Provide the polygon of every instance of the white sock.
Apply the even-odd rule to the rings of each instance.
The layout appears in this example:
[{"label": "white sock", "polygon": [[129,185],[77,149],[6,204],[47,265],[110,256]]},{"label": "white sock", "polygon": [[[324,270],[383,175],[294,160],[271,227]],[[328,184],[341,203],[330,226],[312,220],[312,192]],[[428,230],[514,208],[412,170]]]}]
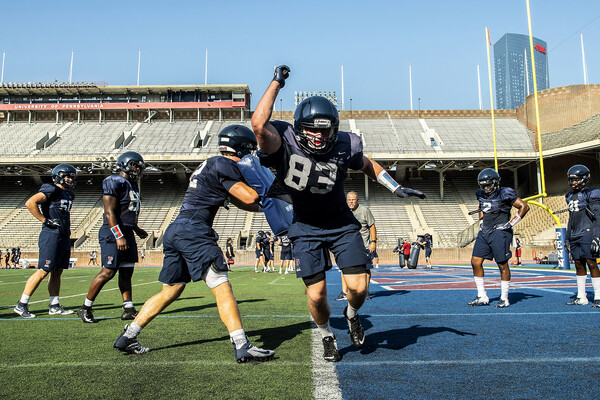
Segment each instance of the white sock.
[{"label": "white sock", "polygon": [[20,301],[20,302],[24,304],[28,304],[29,300],[31,296],[30,296],[23,294],[22,295]]},{"label": "white sock", "polygon": [[88,307],[92,307],[93,303],[93,300],[90,300],[86,297],[84,301],[84,306]]},{"label": "white sock", "polygon": [[59,296],[50,296],[50,306],[57,305],[59,304]]},{"label": "white sock", "polygon": [[131,300],[129,301],[124,301],[123,304],[123,308],[133,308],[134,306],[132,301]]},{"label": "white sock", "polygon": [[510,283],[510,281],[503,281],[502,279],[501,284],[501,300],[508,300],[508,295]]},{"label": "white sock", "polygon": [[586,297],[586,283],[587,275],[580,276],[578,275],[576,276],[578,292],[577,294],[577,298],[585,299]]},{"label": "white sock", "polygon": [[130,338],[135,338],[138,336],[142,329],[139,325],[134,322],[132,322],[128,327],[125,333],[124,334],[125,337]]},{"label": "white sock", "polygon": [[474,280],[476,285],[478,294],[477,295],[478,297],[482,297],[486,296],[486,293],[484,283],[484,278],[482,277],[475,277],[474,275]]},{"label": "white sock", "polygon": [[346,313],[346,316],[350,319],[356,316],[358,312],[358,309],[353,308],[349,303],[348,306]]},{"label": "white sock", "polygon": [[600,278],[591,278],[594,291],[594,300],[599,300],[600,298]]},{"label": "white sock", "polygon": [[317,324],[319,330],[322,336],[322,338],[324,338],[328,336],[334,336],[332,331],[331,330],[329,321],[328,320],[325,324],[321,325],[319,325]]},{"label": "white sock", "polygon": [[248,342],[244,329],[239,329],[232,332],[230,332],[230,336],[231,340],[234,344],[236,349],[238,349]]}]

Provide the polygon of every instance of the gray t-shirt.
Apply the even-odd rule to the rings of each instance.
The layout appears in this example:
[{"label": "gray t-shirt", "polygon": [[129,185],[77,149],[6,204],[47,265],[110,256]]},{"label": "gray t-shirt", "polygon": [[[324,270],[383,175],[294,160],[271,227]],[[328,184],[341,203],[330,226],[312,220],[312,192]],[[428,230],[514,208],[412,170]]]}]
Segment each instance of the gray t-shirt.
[{"label": "gray t-shirt", "polygon": [[368,208],[361,205],[357,205],[359,206],[353,211],[355,217],[361,225],[360,232],[364,242],[365,247],[368,249],[370,242],[370,227],[375,224],[375,220],[371,212]]}]

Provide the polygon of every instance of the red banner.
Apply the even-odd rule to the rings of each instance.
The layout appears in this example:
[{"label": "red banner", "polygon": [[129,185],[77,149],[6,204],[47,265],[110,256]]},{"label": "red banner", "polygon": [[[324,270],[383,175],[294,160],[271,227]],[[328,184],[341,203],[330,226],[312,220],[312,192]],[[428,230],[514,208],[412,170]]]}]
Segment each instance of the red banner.
[{"label": "red banner", "polygon": [[72,110],[154,110],[159,109],[163,110],[168,109],[221,109],[242,108],[246,106],[245,101],[236,102],[232,101],[224,101],[222,102],[158,102],[136,103],[52,103],[0,104],[0,110],[13,111],[44,111],[61,110],[65,111]]}]

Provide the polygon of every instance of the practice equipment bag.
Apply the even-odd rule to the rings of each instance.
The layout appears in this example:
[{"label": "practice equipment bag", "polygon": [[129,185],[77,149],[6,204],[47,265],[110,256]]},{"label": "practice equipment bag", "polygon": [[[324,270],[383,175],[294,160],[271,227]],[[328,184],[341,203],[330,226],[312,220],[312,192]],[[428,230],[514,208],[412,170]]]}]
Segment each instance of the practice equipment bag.
[{"label": "practice equipment bag", "polygon": [[421,246],[418,242],[412,242],[411,246],[411,250],[408,261],[408,268],[412,269],[416,269],[417,268]]}]

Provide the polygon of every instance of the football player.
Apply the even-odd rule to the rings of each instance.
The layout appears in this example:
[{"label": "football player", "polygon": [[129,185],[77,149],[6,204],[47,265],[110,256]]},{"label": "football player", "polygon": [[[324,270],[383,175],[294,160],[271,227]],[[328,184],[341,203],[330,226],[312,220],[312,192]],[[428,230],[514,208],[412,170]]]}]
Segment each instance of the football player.
[{"label": "football player", "polygon": [[257,273],[259,264],[262,266],[261,272],[267,272],[266,270],[265,259],[263,253],[263,240],[265,235],[264,231],[258,231],[255,240],[255,252],[256,260],[254,268],[254,273]]},{"label": "football player", "polygon": [[193,281],[204,280],[215,296],[219,314],[228,331],[235,350],[235,357],[238,363],[253,361],[267,361],[273,358],[274,351],[261,349],[251,344],[245,334],[237,304],[228,277],[227,267],[222,252],[217,243],[218,236],[212,227],[215,216],[220,206],[224,206],[229,200],[239,208],[249,211],[258,211],[259,196],[255,190],[245,184],[237,163],[243,156],[256,149],[256,140],[250,128],[239,125],[232,125],[223,129],[219,134],[219,149],[222,155],[209,158],[197,168],[190,178],[189,186],[182,203],[180,214],[166,230],[164,236],[164,262],[158,279],[163,283],[162,291],[146,302],[133,322],[125,327],[125,330],[114,343],[115,348],[124,352],[139,354],[149,351],[146,347],[141,346],[137,340],[137,336],[144,327],[163,310],[181,295],[187,283]]},{"label": "football player", "polygon": [[[478,293],[476,298],[466,304],[470,306],[480,306],[489,305],[489,299],[485,291],[483,261],[493,259],[497,263],[501,276],[501,297],[495,308],[504,308],[510,305],[508,297],[511,275],[508,262],[512,256],[510,248],[513,235],[513,228],[525,215],[530,207],[521,199],[512,188],[500,187],[500,175],[493,169],[487,168],[480,172],[477,179],[480,188],[476,193],[479,204],[479,210],[480,230],[477,236],[473,250],[471,261],[474,278]],[[518,210],[516,215],[511,220],[510,215],[513,207]]]},{"label": "football player", "polygon": [[39,259],[37,269],[27,280],[21,299],[14,308],[14,312],[24,318],[32,318],[36,316],[28,311],[29,300],[43,279],[49,274],[48,289],[50,297],[49,315],[63,315],[72,314],[73,310],[66,310],[59,303],[59,294],[63,269],[68,268],[71,251],[70,234],[70,212],[74,198],[72,189],[76,183],[77,170],[70,164],[60,164],[52,169],[52,183],[44,183],[38,192],[28,199],[25,205],[33,216],[43,223],[39,238]]},{"label": "football player", "polygon": [[92,310],[93,303],[104,285],[109,281],[119,272],[118,284],[122,295],[123,307],[121,319],[126,320],[131,320],[137,315],[132,300],[132,285],[131,281],[135,264],[138,260],[138,251],[134,233],[143,239],[148,236],[147,232],[138,226],[138,219],[141,203],[138,181],[146,166],[142,156],[136,152],[130,151],[122,154],[117,161],[117,168],[120,172],[104,179],[102,186],[102,199],[104,211],[103,224],[99,231],[99,241],[101,249],[101,270],[92,281],[83,305],[79,308],[77,315],[86,323],[96,323]]},{"label": "football player", "polygon": [[281,261],[279,273],[282,274],[282,269],[285,265],[285,274],[290,274],[291,270],[292,250],[291,243],[287,235],[279,236],[279,243],[281,247],[280,257]]},{"label": "football player", "polygon": [[600,189],[586,187],[590,179],[590,171],[585,165],[574,165],[568,171],[567,176],[571,190],[566,196],[569,212],[569,217],[566,236],[566,240],[576,268],[577,297],[566,305],[588,305],[588,300],[586,294],[586,265],[590,272],[594,295],[593,308],[600,308],[600,273],[597,263],[597,259],[600,255]]},{"label": "football player", "polygon": [[305,99],[297,107],[294,116],[294,125],[281,121],[270,121],[276,97],[289,75],[290,69],[282,64],[275,69],[274,77],[257,106],[252,118],[252,126],[261,151],[261,164],[275,168],[279,179],[291,196],[294,212],[293,222],[287,234],[293,244],[297,278],[302,278],[306,286],[309,310],[323,337],[324,359],[328,361],[340,361],[341,356],[329,324],[330,309],[327,300],[325,272],[332,268],[329,251],[333,252],[338,266],[344,273],[348,287],[348,305],[343,312],[350,330],[352,342],[360,348],[364,343],[365,337],[358,314],[367,294],[367,253],[359,231],[360,225],[346,204],[344,190],[344,182],[349,168],[362,171],[371,178],[376,180],[400,197],[413,196],[426,197],[423,193],[400,186],[381,166],[363,155],[361,140],[356,134],[338,131],[339,117],[336,107],[327,98],[316,96]]}]

